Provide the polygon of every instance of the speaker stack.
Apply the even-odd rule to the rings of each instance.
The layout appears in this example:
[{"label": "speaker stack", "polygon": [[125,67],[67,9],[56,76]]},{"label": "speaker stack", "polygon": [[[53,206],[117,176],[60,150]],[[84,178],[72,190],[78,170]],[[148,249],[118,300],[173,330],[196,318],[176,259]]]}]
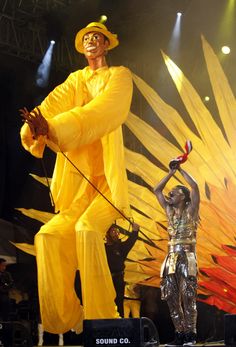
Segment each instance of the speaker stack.
[{"label": "speaker stack", "polygon": [[32,342],[30,334],[30,330],[29,327],[21,322],[15,321],[8,322],[2,321],[0,321],[0,347],[33,347]]},{"label": "speaker stack", "polygon": [[84,347],[110,347],[114,346],[119,347],[155,347],[159,346],[159,336],[155,326],[153,322],[149,319],[145,317],[139,318],[109,319],[95,320],[84,320]]}]

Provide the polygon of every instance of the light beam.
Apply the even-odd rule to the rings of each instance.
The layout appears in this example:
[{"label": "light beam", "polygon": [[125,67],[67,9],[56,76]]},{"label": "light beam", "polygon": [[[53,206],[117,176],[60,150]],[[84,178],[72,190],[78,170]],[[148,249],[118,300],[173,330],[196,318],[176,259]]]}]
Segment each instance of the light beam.
[{"label": "light beam", "polygon": [[53,52],[53,48],[55,44],[55,41],[52,40],[43,58],[42,62],[38,68],[36,76],[36,84],[40,87],[45,87],[48,85],[49,77],[51,66],[52,56]]}]

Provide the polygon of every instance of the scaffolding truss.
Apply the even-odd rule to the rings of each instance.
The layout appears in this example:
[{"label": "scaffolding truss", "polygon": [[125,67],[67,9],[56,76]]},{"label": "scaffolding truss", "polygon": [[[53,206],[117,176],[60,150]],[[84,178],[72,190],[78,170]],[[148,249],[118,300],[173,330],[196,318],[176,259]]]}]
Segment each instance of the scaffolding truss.
[{"label": "scaffolding truss", "polygon": [[[65,11],[68,6],[74,1],[72,0],[0,0],[0,48],[2,52],[8,55],[16,56],[24,60],[36,63],[39,63],[44,55],[49,45],[49,39],[47,35],[45,15],[53,11]],[[60,70],[70,70],[75,64],[75,57],[68,44],[66,37],[61,36],[54,49],[53,58],[53,67]]]}]

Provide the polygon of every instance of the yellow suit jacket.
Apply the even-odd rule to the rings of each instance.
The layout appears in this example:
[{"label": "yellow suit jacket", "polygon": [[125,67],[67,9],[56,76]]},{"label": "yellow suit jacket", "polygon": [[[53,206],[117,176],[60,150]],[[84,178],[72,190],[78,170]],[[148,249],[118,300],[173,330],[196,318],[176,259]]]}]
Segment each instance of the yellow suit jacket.
[{"label": "yellow suit jacket", "polygon": [[132,95],[132,79],[130,71],[122,66],[119,67],[103,67],[94,71],[88,67],[70,74],[66,81],[54,89],[45,99],[39,107],[43,115],[47,119],[49,126],[49,133],[47,137],[40,136],[37,140],[33,139],[27,123],[21,128],[21,138],[23,147],[36,157],[42,157],[46,144],[57,153],[51,188],[57,210],[63,210],[69,207],[76,195],[82,178],[60,152],[64,152],[82,172],[89,176],[105,174],[112,196],[112,201],[118,209],[129,215],[129,208],[127,178],[125,168],[122,130],[121,126],[125,121],[129,112]]}]

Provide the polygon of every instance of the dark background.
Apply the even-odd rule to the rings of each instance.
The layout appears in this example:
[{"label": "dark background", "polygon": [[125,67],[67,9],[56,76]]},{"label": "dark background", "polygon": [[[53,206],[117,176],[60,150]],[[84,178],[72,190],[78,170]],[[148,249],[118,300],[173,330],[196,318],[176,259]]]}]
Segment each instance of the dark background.
[{"label": "dark background", "polygon": [[[104,13],[108,18],[106,24],[110,30],[118,34],[120,45],[107,56],[109,64],[127,66],[155,89],[163,99],[176,108],[189,123],[188,116],[168,73],[161,55],[161,50],[168,54],[187,76],[203,98],[208,95],[210,99],[208,106],[214,118],[220,123],[213,97],[202,53],[200,37],[202,33],[217,53],[234,92],[236,87],[235,65],[236,55],[235,39],[236,19],[234,1],[228,0],[109,0],[39,1],[37,7],[33,5],[34,1],[28,0],[23,1],[25,7],[18,1],[6,1],[0,0],[0,12],[4,15],[0,20],[0,182],[0,217],[2,221],[0,229],[2,244],[11,228],[9,239],[21,242],[33,242],[34,235],[40,227],[40,223],[25,217],[14,209],[18,207],[32,208],[52,212],[47,188],[40,185],[28,173],[33,173],[45,176],[41,161],[34,158],[21,147],[19,133],[22,123],[18,112],[19,108],[26,106],[30,109],[39,103],[48,92],[65,79],[70,72],[84,67],[86,63],[82,55],[77,54],[74,48],[74,38],[77,31],[92,21],[97,21]],[[223,313],[212,307],[199,303],[199,317],[204,317],[204,324],[199,318],[199,335],[201,339],[223,339]],[[36,72],[50,39],[56,39],[54,56],[48,86],[44,88],[37,87],[35,81]],[[144,102],[141,96],[135,90],[131,109],[173,141],[167,129],[153,116],[153,112]],[[161,339],[166,340],[172,330],[165,304],[160,302],[158,293],[155,298],[157,304],[154,319],[159,327]],[[26,34],[19,42],[18,51],[9,42],[15,38],[12,33],[8,39],[3,28],[3,19],[5,15],[11,16],[12,22],[19,32],[25,29]],[[23,50],[25,42],[31,42],[27,33],[33,25],[38,31],[44,44],[42,50],[36,49],[33,55],[30,45]],[[151,157],[127,129],[124,128],[125,146]],[[171,40],[177,11],[182,11],[180,36],[173,47]],[[48,175],[51,176],[55,156],[47,150],[44,160]],[[18,263],[33,263],[32,257],[12,249],[8,252],[14,253]],[[220,50],[222,45],[230,45],[232,54],[226,56],[221,55]],[[65,47],[69,50],[59,59],[58,49]],[[231,4],[231,13],[226,11]]]}]

